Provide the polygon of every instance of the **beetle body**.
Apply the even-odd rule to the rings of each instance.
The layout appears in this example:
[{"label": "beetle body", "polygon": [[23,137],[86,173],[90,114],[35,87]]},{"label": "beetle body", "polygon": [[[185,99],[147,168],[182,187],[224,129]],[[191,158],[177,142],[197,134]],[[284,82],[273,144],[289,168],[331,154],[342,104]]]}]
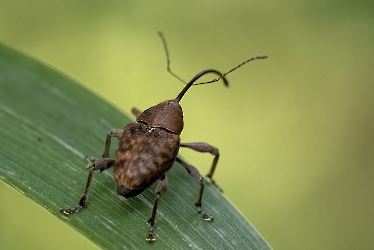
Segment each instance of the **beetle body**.
[{"label": "beetle body", "polygon": [[122,132],[116,152],[114,166],[114,176],[118,185],[117,192],[121,199],[125,198],[129,198],[138,194],[148,187],[170,170],[177,156],[180,145],[180,134],[183,129],[183,115],[181,106],[174,100],[168,100],[149,108],[139,115],[136,122],[128,124]]},{"label": "beetle body", "polygon": [[[168,182],[165,173],[170,170],[175,161],[179,162],[195,180],[199,182],[200,186],[199,199],[195,204],[198,213],[202,215],[205,220],[209,221],[213,221],[212,217],[201,211],[201,203],[204,187],[204,179],[196,168],[183,160],[177,157],[180,147],[187,147],[200,152],[208,152],[215,155],[211,170],[207,177],[211,178],[219,157],[218,149],[206,143],[180,143],[180,135],[183,129],[183,112],[179,103],[186,92],[198,78],[207,73],[216,73],[222,78],[226,85],[228,83],[222,74],[215,70],[205,70],[196,75],[184,88],[175,99],[164,101],[141,112],[133,108],[133,112],[137,117],[137,121],[129,124],[122,130],[118,129],[113,129],[108,133],[104,152],[102,159],[90,158],[89,161],[90,172],[84,194],[81,199],[78,207],[61,210],[60,212],[64,214],[70,214],[80,211],[86,204],[93,171],[98,170],[103,171],[114,166],[114,170],[113,174],[117,184],[117,192],[121,201],[139,194],[156,181],[160,180],[155,190],[156,196],[155,203],[153,207],[152,215],[149,221],[150,225],[148,233],[147,241],[152,242],[155,240],[153,236],[153,226],[155,222],[158,200],[163,193],[167,190]],[[112,137],[117,137],[119,141],[114,160],[109,157],[109,150]]]}]

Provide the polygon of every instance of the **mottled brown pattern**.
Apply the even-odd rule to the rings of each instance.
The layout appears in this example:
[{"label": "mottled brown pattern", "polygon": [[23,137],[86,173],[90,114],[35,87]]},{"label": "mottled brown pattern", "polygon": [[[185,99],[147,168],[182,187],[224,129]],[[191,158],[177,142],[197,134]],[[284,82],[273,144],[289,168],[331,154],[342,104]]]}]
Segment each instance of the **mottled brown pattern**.
[{"label": "mottled brown pattern", "polygon": [[180,139],[179,134],[170,133],[164,129],[152,127],[142,123],[135,122],[127,125],[124,130],[122,135],[119,139],[119,145],[116,152],[115,161],[114,176],[119,186],[123,186],[129,189],[141,189],[149,186],[171,168],[179,151]]}]

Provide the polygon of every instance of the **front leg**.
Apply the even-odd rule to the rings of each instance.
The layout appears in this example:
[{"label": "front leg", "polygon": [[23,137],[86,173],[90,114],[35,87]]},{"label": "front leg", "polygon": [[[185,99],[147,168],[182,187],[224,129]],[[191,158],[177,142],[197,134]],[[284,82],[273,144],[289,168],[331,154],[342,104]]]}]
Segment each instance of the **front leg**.
[{"label": "front leg", "polygon": [[106,141],[105,149],[103,154],[102,157],[103,158],[109,158],[109,152],[111,141],[111,137],[116,137],[118,138],[122,136],[123,130],[119,129],[111,129],[107,136]]},{"label": "front leg", "polygon": [[180,147],[184,147],[192,149],[196,151],[204,153],[208,152],[215,156],[210,170],[207,176],[214,185],[222,192],[224,191],[215,183],[215,182],[212,178],[216,168],[218,162],[219,156],[219,152],[218,148],[212,146],[206,143],[202,142],[196,142],[192,143],[182,143],[181,142]]},{"label": "front leg", "polygon": [[85,206],[88,196],[90,186],[93,174],[93,171],[100,170],[100,173],[101,172],[113,166],[114,162],[114,160],[109,158],[101,159],[96,159],[91,157],[86,159],[90,162],[89,163],[88,168],[89,166],[90,170],[86,186],[84,193],[79,202],[79,206],[77,207],[65,209],[60,210],[61,213],[67,215],[78,212]]}]

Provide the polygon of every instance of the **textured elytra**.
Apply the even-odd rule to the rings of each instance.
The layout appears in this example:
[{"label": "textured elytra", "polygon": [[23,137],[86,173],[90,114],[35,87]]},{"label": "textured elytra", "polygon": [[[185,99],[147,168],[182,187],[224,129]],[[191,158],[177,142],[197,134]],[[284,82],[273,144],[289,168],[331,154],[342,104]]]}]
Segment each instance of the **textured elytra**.
[{"label": "textured elytra", "polygon": [[167,130],[173,133],[179,134],[182,132],[184,123],[183,122],[183,115],[182,108],[176,100],[167,100],[149,108],[144,111],[137,119],[138,122],[143,122],[153,127],[165,128]]},{"label": "textured elytra", "polygon": [[123,186],[128,189],[143,189],[149,186],[171,168],[178,154],[180,143],[180,138],[178,134],[170,133],[164,129],[152,127],[142,123],[135,122],[129,124],[125,127],[121,137],[119,138],[119,142],[115,158],[114,175],[118,186]]}]

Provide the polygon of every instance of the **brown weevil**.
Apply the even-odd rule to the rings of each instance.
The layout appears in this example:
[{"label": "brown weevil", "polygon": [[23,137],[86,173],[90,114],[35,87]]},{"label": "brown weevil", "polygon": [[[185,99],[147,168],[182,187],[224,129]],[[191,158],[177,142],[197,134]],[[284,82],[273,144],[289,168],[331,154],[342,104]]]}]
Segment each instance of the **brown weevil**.
[{"label": "brown weevil", "polygon": [[[60,210],[60,212],[66,215],[78,212],[85,206],[92,177],[94,171],[98,170],[103,171],[114,166],[114,177],[117,183],[117,192],[120,199],[123,200],[138,195],[156,181],[159,180],[155,190],[156,196],[151,217],[148,221],[149,225],[147,241],[154,242],[153,232],[153,228],[155,221],[158,201],[161,195],[167,190],[168,182],[165,173],[170,170],[175,161],[181,164],[187,171],[200,185],[199,197],[195,205],[198,213],[207,221],[213,221],[213,217],[209,215],[201,210],[204,185],[204,179],[197,169],[192,165],[177,157],[180,146],[192,149],[199,152],[208,152],[215,156],[210,170],[207,176],[215,186],[216,184],[212,179],[219,157],[219,150],[211,145],[202,142],[186,143],[180,143],[180,135],[184,127],[182,109],[179,103],[186,92],[193,85],[215,82],[222,79],[227,87],[229,84],[224,76],[248,62],[257,59],[264,59],[268,56],[257,56],[246,61],[224,74],[212,69],[202,71],[190,80],[175,99],[165,101],[149,108],[142,112],[135,108],[132,109],[132,113],[136,116],[136,121],[129,124],[123,129],[113,129],[107,134],[105,149],[101,159],[97,159],[92,157],[88,159],[89,163],[88,167],[90,170],[85,190],[78,207]],[[109,158],[109,150],[112,136],[118,138],[119,142],[114,159]],[[208,73],[218,74],[219,78],[203,83],[195,83],[199,78]],[[167,58],[167,69],[171,74],[175,76],[170,70],[168,53],[165,41],[161,33],[159,32],[165,47]]]}]

